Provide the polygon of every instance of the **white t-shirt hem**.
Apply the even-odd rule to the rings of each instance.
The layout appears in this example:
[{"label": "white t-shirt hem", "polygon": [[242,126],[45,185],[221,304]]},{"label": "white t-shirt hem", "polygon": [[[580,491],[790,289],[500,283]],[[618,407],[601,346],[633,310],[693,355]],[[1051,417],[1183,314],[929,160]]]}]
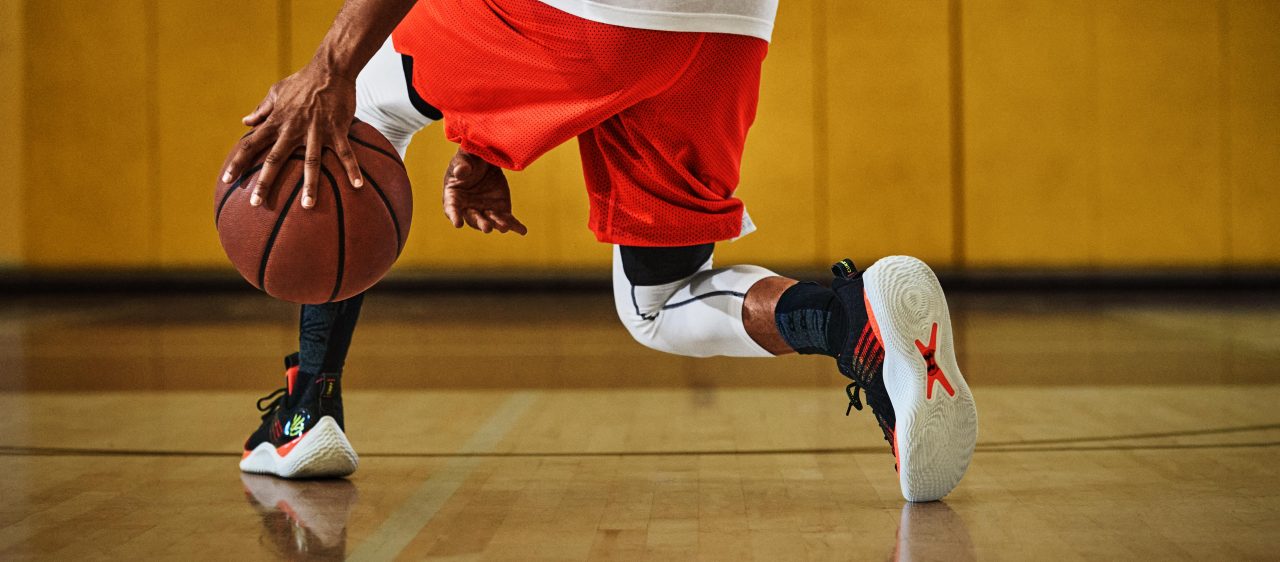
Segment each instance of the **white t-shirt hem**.
[{"label": "white t-shirt hem", "polygon": [[668,12],[632,9],[608,5],[590,0],[540,0],[544,3],[560,10],[591,21],[625,27],[665,31],[723,33],[756,37],[770,42],[774,22],[737,14]]}]

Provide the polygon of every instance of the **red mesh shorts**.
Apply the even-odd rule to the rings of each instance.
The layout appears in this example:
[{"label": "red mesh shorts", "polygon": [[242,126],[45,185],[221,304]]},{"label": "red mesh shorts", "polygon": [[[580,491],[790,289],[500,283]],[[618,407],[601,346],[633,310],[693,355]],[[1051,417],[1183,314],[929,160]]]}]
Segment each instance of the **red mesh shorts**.
[{"label": "red mesh shorts", "polygon": [[392,35],[395,49],[413,58],[413,83],[421,96],[444,113],[447,138],[503,169],[520,170],[551,149],[577,136],[591,207],[589,225],[601,242],[641,246],[682,246],[733,239],[742,232],[743,204],[734,196],[746,135],[756,113],[761,65],[769,44],[758,38],[726,34],[667,32],[620,27],[585,20],[533,0],[432,0],[418,2]]}]

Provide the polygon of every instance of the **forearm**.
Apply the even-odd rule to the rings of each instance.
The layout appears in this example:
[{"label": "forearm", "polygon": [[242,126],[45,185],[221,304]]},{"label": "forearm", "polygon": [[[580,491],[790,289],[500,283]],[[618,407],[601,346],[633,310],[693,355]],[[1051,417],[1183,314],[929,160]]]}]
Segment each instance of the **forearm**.
[{"label": "forearm", "polygon": [[354,81],[359,72],[414,5],[415,0],[347,0],[316,51],[310,65],[320,70]]}]

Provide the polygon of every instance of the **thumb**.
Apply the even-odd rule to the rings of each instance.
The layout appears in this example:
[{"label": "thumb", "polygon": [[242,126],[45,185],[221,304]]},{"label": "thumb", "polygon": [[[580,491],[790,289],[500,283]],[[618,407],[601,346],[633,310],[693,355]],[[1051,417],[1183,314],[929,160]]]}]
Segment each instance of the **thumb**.
[{"label": "thumb", "polygon": [[254,111],[242,119],[243,124],[247,126],[256,126],[261,124],[272,111],[274,103],[269,95],[267,98],[262,101]]},{"label": "thumb", "polygon": [[453,179],[460,180],[464,180],[469,179],[474,169],[471,163],[466,158],[455,158],[454,162],[451,167],[450,174]]}]

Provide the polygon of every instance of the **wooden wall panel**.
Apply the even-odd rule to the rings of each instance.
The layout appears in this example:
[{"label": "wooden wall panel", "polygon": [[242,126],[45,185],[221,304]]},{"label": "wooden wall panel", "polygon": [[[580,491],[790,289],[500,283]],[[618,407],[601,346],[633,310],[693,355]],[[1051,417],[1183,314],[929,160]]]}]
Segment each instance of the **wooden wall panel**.
[{"label": "wooden wall panel", "polygon": [[816,17],[815,4],[808,2],[781,2],[769,54],[764,63],[759,106],[756,119],[748,137],[737,194],[744,202],[759,231],[738,241],[719,245],[716,260],[718,264],[753,263],[769,267],[817,266],[829,259],[824,251],[826,232],[824,222],[819,218],[818,193],[828,187],[818,185],[816,114],[815,75],[818,71],[814,41],[825,41],[823,22]]},{"label": "wooden wall panel", "polygon": [[51,0],[27,3],[24,17],[26,36],[25,96],[26,190],[26,252],[29,264],[43,266],[156,266],[155,221],[156,203],[151,183],[152,124],[149,115],[151,74],[148,27],[148,3],[141,0],[94,1],[90,0]]},{"label": "wooden wall panel", "polygon": [[1228,215],[1230,248],[1229,257],[1232,264],[1280,264],[1280,231],[1277,218],[1280,214],[1280,3],[1272,0],[1247,0],[1227,2],[1226,48],[1228,62],[1227,157],[1230,187]]},{"label": "wooden wall panel", "polygon": [[157,92],[155,109],[158,129],[155,165],[159,196],[159,259],[167,266],[228,266],[213,224],[212,190],[222,162],[237,138],[246,131],[239,119],[253,109],[278,76],[277,5],[259,0],[236,0],[216,3],[192,2],[159,2],[157,16]]},{"label": "wooden wall panel", "polygon": [[938,266],[952,265],[952,194],[950,172],[948,61],[948,9],[946,0],[919,0],[904,2],[869,1],[824,3],[828,44],[826,64],[826,123],[816,125],[824,130],[828,167],[826,218],[829,234],[824,258],[834,261],[849,254],[864,266],[885,255],[910,253]]},{"label": "wooden wall panel", "polygon": [[1225,258],[1225,215],[1221,165],[1222,71],[1218,4],[1201,0],[1120,0],[1107,2],[1098,19],[1098,105],[1099,135],[1097,199],[1092,226],[1097,263],[1104,266],[1185,265],[1221,264]]},{"label": "wooden wall panel", "polygon": [[23,89],[24,45],[23,2],[19,0],[0,0],[0,170],[5,170],[6,180],[0,182],[0,267],[19,265],[23,262],[24,233],[23,229],[26,191],[23,176]]},{"label": "wooden wall panel", "polygon": [[964,3],[961,15],[963,40],[964,180],[964,252],[967,266],[1065,266],[1087,264],[1092,260],[1090,230],[1097,184],[1097,62],[1094,32],[1096,13],[1092,2],[1036,2],[995,0]]}]

